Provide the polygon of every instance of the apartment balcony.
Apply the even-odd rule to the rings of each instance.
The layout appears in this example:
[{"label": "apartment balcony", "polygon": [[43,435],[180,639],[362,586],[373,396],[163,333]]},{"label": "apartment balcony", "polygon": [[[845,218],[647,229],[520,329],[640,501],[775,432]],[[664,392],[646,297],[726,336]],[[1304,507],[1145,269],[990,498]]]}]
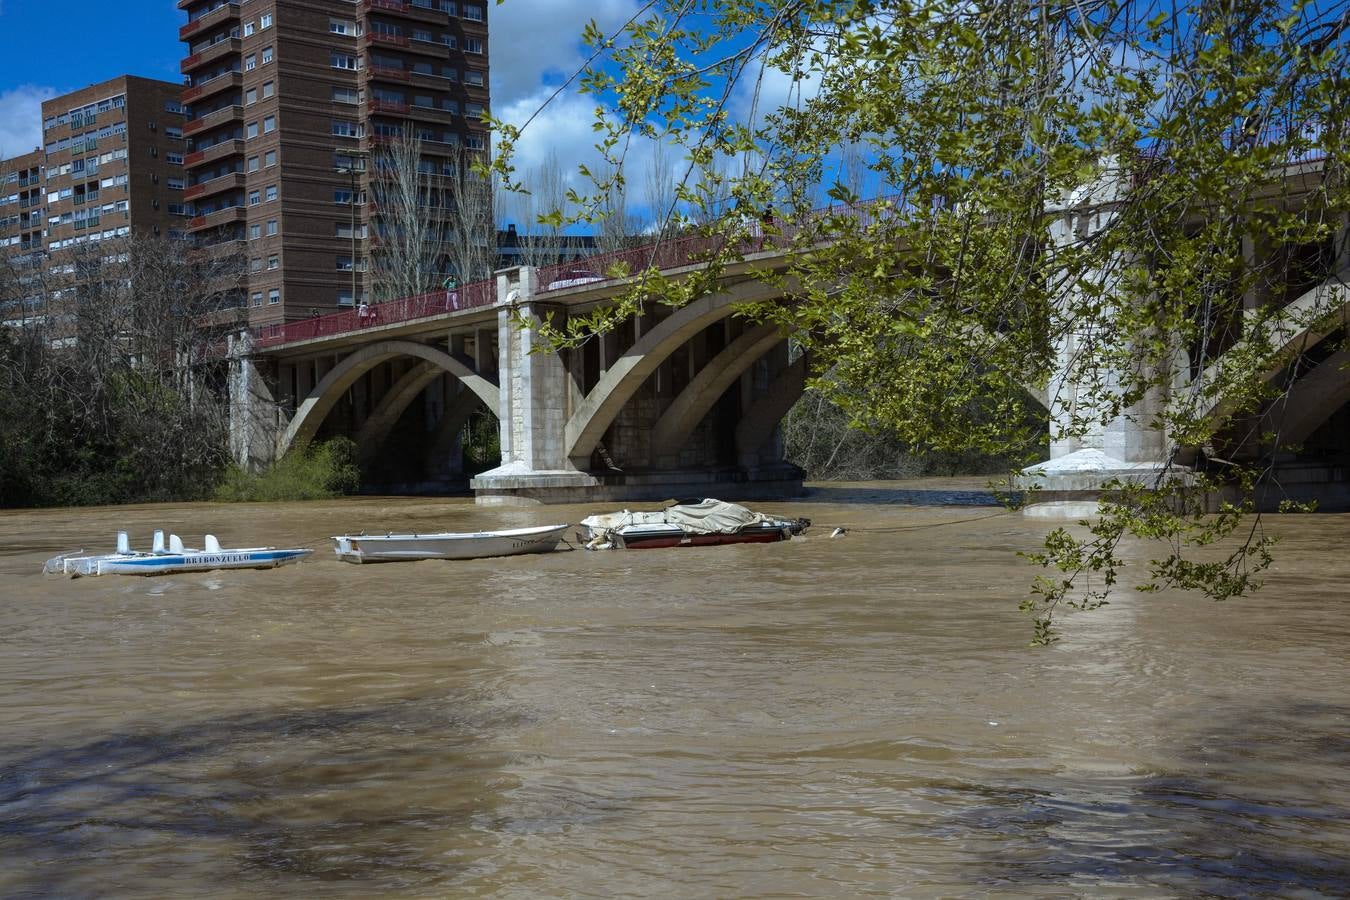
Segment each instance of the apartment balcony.
[{"label": "apartment balcony", "polygon": [[410,43],[408,36],[396,35],[373,31],[368,31],[363,37],[366,46],[382,46],[400,48],[407,48]]},{"label": "apartment balcony", "polygon": [[[227,3],[180,27],[179,34],[180,40],[187,40],[191,35],[225,21],[238,20],[240,13],[240,5],[236,3]],[[180,0],[178,8],[183,9],[192,4],[193,0]]]},{"label": "apartment balcony", "polygon": [[233,105],[215,110],[200,117],[185,122],[182,128],[184,136],[193,135],[214,127],[234,121],[242,122],[243,114],[243,106]]},{"label": "apartment balcony", "polygon": [[367,101],[368,113],[388,113],[404,115],[408,113],[409,107],[406,102],[391,101],[372,98]]},{"label": "apartment balcony", "polygon": [[200,100],[230,89],[242,89],[243,76],[240,71],[235,70],[217,76],[192,87],[184,88],[180,96],[181,101],[186,104]]},{"label": "apartment balcony", "polygon": [[194,231],[222,226],[237,222],[244,222],[246,218],[246,208],[242,206],[234,206],[221,209],[191,218],[187,222],[188,231]]},{"label": "apartment balcony", "polygon": [[239,53],[241,49],[242,44],[240,39],[231,37],[220,41],[197,53],[184,58],[180,64],[180,71],[186,74],[200,67]]},{"label": "apartment balcony", "polygon": [[247,247],[247,242],[241,237],[230,237],[197,246],[188,251],[193,259],[201,261],[214,261],[237,255],[242,257]]},{"label": "apartment balcony", "polygon": [[214,162],[236,155],[242,156],[244,152],[244,141],[239,139],[232,139],[220,143],[208,148],[186,155],[183,162],[185,169]]},{"label": "apartment balcony", "polygon": [[232,189],[243,189],[245,182],[245,176],[243,172],[232,172],[184,188],[183,195],[184,200],[195,200],[203,197],[210,196]]},{"label": "apartment balcony", "polygon": [[450,48],[446,45],[437,41],[429,41],[412,38],[406,46],[409,52],[441,59],[449,59]]},{"label": "apartment balcony", "polygon": [[442,124],[458,124],[461,114],[459,113],[432,107],[413,105],[407,111],[407,116],[416,121],[427,121]]},{"label": "apartment balcony", "polygon": [[404,17],[421,21],[442,24],[446,23],[446,14],[440,10],[423,7],[399,0],[363,0],[362,7],[367,14],[374,13]]},{"label": "apartment balcony", "polygon": [[375,65],[367,65],[364,70],[368,80],[379,80],[406,83],[411,83],[411,75],[408,70]]}]

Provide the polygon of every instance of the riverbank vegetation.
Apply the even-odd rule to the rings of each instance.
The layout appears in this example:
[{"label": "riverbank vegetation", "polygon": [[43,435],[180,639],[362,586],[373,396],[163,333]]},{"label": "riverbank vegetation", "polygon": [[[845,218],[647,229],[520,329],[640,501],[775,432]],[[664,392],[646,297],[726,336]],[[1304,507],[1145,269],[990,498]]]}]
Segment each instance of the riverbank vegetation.
[{"label": "riverbank vegetation", "polygon": [[311,444],[302,452],[291,453],[261,471],[251,472],[233,463],[227,466],[212,498],[220,502],[242,502],[297,501],[325,499],[356,491],[359,485],[360,473],[356,460],[356,444],[348,438],[338,437],[330,440]]},{"label": "riverbank vegetation", "polygon": [[193,259],[177,241],[137,238],[81,245],[62,251],[61,265],[34,266],[12,257],[0,261],[0,291],[7,327],[0,328],[0,495],[0,506],[79,505],[190,499],[208,497],[226,459],[227,412],[198,320],[220,304],[232,270],[229,261]]}]

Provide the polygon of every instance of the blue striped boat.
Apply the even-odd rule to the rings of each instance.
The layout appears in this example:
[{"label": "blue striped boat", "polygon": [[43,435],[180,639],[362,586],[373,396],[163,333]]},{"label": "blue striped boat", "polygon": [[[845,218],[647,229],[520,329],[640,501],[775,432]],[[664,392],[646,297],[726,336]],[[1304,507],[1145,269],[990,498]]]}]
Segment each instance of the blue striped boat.
[{"label": "blue striped boat", "polygon": [[155,531],[152,550],[148,552],[131,550],[127,532],[117,532],[117,549],[115,553],[96,555],[82,555],[82,551],[55,557],[44,563],[44,573],[75,577],[113,574],[132,575],[153,575],[225,569],[258,569],[273,568],[295,562],[312,553],[312,549],[281,549],[269,547],[245,548],[222,548],[214,535],[205,535],[203,549],[186,548],[178,535],[170,534],[166,545],[164,531]]}]

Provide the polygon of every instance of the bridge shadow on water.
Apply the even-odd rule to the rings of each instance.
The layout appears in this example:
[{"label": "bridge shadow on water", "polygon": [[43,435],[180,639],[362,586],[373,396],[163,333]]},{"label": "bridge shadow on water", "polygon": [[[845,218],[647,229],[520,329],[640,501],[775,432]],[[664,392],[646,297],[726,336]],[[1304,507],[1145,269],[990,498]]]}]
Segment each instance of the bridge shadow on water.
[{"label": "bridge shadow on water", "polygon": [[466,834],[547,827],[547,823],[516,823],[498,807],[514,782],[501,772],[512,758],[483,751],[480,735],[513,726],[508,717],[463,715],[444,699],[399,701],[376,707],[235,715],[171,727],[148,727],[65,746],[0,745],[0,894],[7,896],[94,897],[116,884],[138,895],[156,895],[156,885],[190,886],[194,894],[257,885],[268,894],[287,885],[365,891],[367,896],[453,882],[468,864],[447,855],[446,833]]},{"label": "bridge shadow on water", "polygon": [[[978,507],[1001,507],[1009,495],[995,492],[987,488],[940,486],[925,488],[898,486],[812,483],[808,485],[806,494],[792,499],[794,503],[933,506]],[[1014,499],[1021,495],[1013,494]]]},{"label": "bridge shadow on water", "polygon": [[985,864],[969,874],[972,880],[995,889],[1046,895],[1075,886],[1080,894],[1144,889],[1172,896],[1241,897],[1273,896],[1350,897],[1350,707],[1296,705],[1277,710],[1234,710],[1197,735],[1195,722],[1171,722],[1169,731],[1190,736],[1172,772],[1123,777],[1066,776],[1062,781],[1028,781],[1024,784],[947,786],[965,810],[932,832],[945,839],[977,842],[988,850]]}]

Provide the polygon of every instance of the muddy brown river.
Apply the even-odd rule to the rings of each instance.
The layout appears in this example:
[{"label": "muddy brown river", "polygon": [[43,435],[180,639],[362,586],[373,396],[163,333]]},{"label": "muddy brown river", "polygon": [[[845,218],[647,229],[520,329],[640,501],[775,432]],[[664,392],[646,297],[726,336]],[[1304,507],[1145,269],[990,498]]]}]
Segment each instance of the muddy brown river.
[{"label": "muddy brown river", "polygon": [[[1346,896],[1350,888],[1350,515],[1267,518],[1282,542],[1265,591],[1221,605],[1183,596],[1119,593],[1110,607],[1066,619],[1061,643],[1029,650],[1030,623],[1015,609],[1033,573],[1014,553],[1033,548],[1049,523],[985,506],[935,506],[910,483],[821,487],[800,502],[755,504],[756,509],[815,520],[805,538],[779,544],[357,566],[336,562],[326,537],[349,530],[469,530],[571,521],[613,505],[480,509],[467,500],[359,498],[313,504],[157,506],[0,512],[0,897],[811,897]],[[209,530],[227,545],[319,546],[311,559],[281,570],[67,580],[38,574],[44,558],[68,549],[110,550],[119,527],[145,546],[155,526],[178,532],[193,546]]]}]

